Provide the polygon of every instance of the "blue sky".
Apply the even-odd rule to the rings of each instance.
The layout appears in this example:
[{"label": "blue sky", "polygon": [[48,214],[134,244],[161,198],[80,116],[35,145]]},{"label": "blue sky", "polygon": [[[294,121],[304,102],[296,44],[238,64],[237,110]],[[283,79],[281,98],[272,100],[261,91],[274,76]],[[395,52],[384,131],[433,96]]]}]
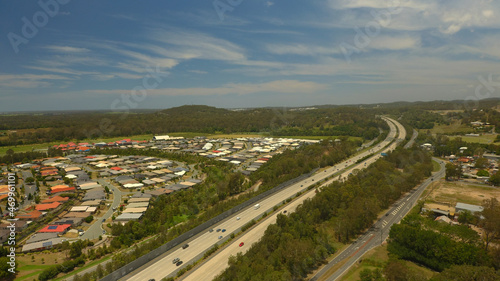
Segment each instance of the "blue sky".
[{"label": "blue sky", "polygon": [[[402,101],[467,99],[477,97],[475,90],[481,83],[479,77],[499,81],[500,35],[500,2],[491,0],[445,0],[441,1],[419,0],[320,0],[300,1],[296,0],[136,1],[107,1],[41,0],[46,7],[34,1],[0,1],[0,111],[103,109],[167,108],[187,104],[204,104],[221,107],[300,106],[322,104],[372,103]],[[496,86],[480,97],[498,96],[500,89]]]}]

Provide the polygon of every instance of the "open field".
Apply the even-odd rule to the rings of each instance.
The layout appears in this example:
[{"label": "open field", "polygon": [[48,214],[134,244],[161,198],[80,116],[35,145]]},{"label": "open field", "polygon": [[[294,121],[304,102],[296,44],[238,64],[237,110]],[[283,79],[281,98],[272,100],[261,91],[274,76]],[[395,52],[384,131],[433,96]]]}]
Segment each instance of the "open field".
[{"label": "open field", "polygon": [[[356,264],[339,279],[342,281],[356,281],[361,279],[359,275],[362,270],[367,269],[373,270],[378,269],[383,270],[384,265],[389,261],[389,257],[386,244],[376,247],[367,252],[360,260],[361,262]],[[433,271],[429,269],[407,261],[403,261],[407,266],[412,269],[419,273],[419,275],[425,277],[426,280],[430,278],[434,275]]]},{"label": "open field", "polygon": [[459,110],[427,110],[430,112],[442,115],[445,115],[449,113],[461,113],[465,111],[463,110],[457,109]]},{"label": "open field", "polygon": [[471,136],[453,136],[450,138],[454,139],[458,137],[461,137],[463,141],[474,143],[489,144],[493,143],[496,138],[497,135],[491,134],[487,134],[489,135],[481,135],[477,137]]},{"label": "open field", "polygon": [[[457,121],[449,125],[445,125],[439,124],[440,125],[435,125],[433,129],[430,130],[432,134],[441,134],[462,133],[473,133],[474,131],[472,128],[466,125],[461,123],[461,121]],[[427,132],[427,129],[420,129],[419,132],[423,133]]]},{"label": "open field", "polygon": [[[40,253],[19,255],[15,258],[18,263],[17,268],[19,272],[15,280],[37,280],[37,276],[45,269],[53,265],[57,264],[61,264],[66,259],[65,255],[61,252],[56,252],[54,253],[45,251]],[[45,260],[42,264],[42,257]],[[35,260],[31,259],[34,255]]]},{"label": "open field", "polygon": [[488,186],[464,182],[447,182],[443,180],[435,182],[429,186],[426,201],[429,202],[442,202],[454,205],[458,202],[470,204],[479,205],[486,199],[493,198],[500,198],[500,189]]},{"label": "open field", "polygon": [[434,160],[432,160],[433,167],[433,171],[431,172],[436,172],[440,170],[440,167],[439,163]]}]

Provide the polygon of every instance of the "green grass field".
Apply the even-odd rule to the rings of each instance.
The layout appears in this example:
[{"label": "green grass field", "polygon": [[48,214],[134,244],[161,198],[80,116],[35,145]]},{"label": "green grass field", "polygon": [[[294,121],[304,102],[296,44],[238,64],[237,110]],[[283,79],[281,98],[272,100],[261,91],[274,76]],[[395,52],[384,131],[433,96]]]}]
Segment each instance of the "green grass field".
[{"label": "green grass field", "polygon": [[433,168],[433,172],[436,172],[440,170],[440,166],[439,163],[433,160],[432,159]]},{"label": "green grass field", "polygon": [[[432,134],[441,134],[462,133],[473,133],[473,129],[467,125],[461,124],[462,123],[458,121],[448,125],[444,125],[438,124],[440,125],[435,125],[433,129],[430,130]],[[427,129],[420,129],[419,132],[423,132],[421,133],[427,132]]]},{"label": "green grass field", "polygon": [[454,139],[458,137],[461,137],[463,141],[469,142],[472,143],[489,144],[493,143],[496,138],[496,135],[481,135],[477,137],[471,136],[453,136],[450,138]]}]

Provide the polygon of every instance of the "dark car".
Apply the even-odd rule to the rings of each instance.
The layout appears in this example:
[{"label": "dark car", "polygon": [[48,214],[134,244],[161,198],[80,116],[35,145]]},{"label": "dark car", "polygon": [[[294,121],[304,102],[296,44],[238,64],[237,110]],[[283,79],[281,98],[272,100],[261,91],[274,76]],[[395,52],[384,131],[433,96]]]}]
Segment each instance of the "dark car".
[{"label": "dark car", "polygon": [[211,229],[209,231],[210,233],[214,231],[215,230]]},{"label": "dark car", "polygon": [[180,258],[176,258],[171,262],[174,264],[175,264],[180,261]]},{"label": "dark car", "polygon": [[189,247],[189,244],[186,244],[181,247],[184,249],[185,249]]},{"label": "dark car", "polygon": [[216,230],[216,232],[220,232],[222,230],[220,228]]},{"label": "dark car", "polygon": [[225,232],[226,230],[227,229],[222,229],[221,232]]},{"label": "dark car", "polygon": [[183,262],[184,261],[178,261],[176,264],[176,266],[180,266]]}]

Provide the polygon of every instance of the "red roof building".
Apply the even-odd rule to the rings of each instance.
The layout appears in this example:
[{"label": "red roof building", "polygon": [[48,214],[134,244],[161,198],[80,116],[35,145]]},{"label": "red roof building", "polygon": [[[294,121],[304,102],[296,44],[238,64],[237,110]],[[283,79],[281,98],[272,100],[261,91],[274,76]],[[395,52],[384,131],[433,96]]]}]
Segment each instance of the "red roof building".
[{"label": "red roof building", "polygon": [[41,233],[64,233],[72,226],[69,224],[64,224],[60,225],[48,225],[42,229],[37,232]]},{"label": "red roof building", "polygon": [[122,168],[118,167],[113,167],[109,169],[113,170],[118,171],[122,170]]}]

